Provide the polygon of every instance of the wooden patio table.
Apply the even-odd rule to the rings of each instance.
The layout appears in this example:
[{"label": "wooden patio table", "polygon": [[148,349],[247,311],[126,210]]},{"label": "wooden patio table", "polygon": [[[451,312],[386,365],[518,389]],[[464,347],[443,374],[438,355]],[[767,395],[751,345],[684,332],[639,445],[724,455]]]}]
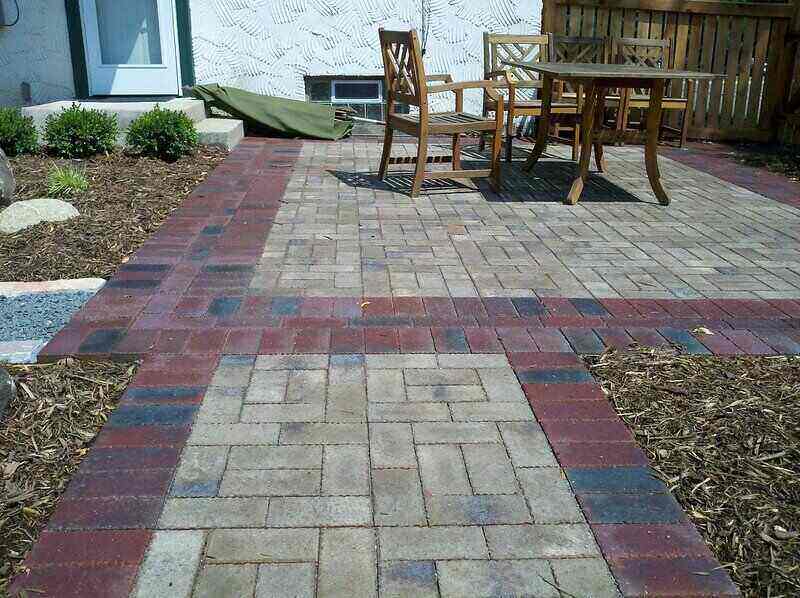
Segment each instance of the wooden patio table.
[{"label": "wooden patio table", "polygon": [[531,170],[545,150],[549,130],[554,80],[570,82],[585,89],[585,98],[581,115],[581,149],[578,166],[578,174],[564,202],[573,205],[577,203],[587,178],[591,151],[594,146],[596,166],[601,173],[605,170],[602,144],[604,140],[617,139],[617,131],[606,131],[602,129],[602,117],[607,90],[611,88],[650,89],[650,98],[646,122],[645,145],[645,162],[647,175],[654,193],[661,205],[668,205],[670,200],[661,184],[657,161],[657,148],[665,84],[669,80],[708,80],[725,77],[717,74],[666,69],[626,64],[566,63],[530,63],[503,61],[504,64],[537,72],[542,79],[542,106],[535,147],[523,167],[526,172]]}]

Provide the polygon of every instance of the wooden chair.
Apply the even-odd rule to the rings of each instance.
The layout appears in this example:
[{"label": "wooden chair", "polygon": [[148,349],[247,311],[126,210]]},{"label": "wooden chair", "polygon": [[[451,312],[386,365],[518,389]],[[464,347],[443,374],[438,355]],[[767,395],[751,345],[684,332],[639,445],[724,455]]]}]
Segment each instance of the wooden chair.
[{"label": "wooden chair", "polygon": [[[548,62],[549,40],[548,35],[518,35],[483,33],[484,52],[484,76],[486,80],[503,81],[509,89],[505,104],[506,113],[506,160],[511,162],[512,156],[515,118],[524,116],[537,117],[541,116],[541,100],[537,91],[542,88],[542,82],[530,71],[503,64],[503,61],[518,62]],[[577,114],[577,105],[574,100],[552,102],[551,114]],[[485,91],[483,101],[483,117],[497,111],[497,103],[493,95]],[[480,149],[484,149],[485,138],[481,136]]]},{"label": "wooden chair", "polygon": [[[384,143],[379,171],[381,181],[385,178],[389,164],[414,162],[415,170],[410,196],[415,198],[419,193],[424,179],[490,177],[492,187],[499,191],[501,180],[500,155],[504,107],[504,98],[495,92],[498,109],[495,118],[489,119],[463,112],[463,89],[481,88],[487,91],[502,87],[502,83],[493,81],[449,82],[429,87],[425,74],[419,40],[415,31],[387,31],[381,28],[379,32],[381,50],[384,64],[385,84],[387,95],[387,114]],[[471,170],[461,169],[460,134],[473,131],[493,133],[491,168],[483,170]],[[415,159],[391,158],[391,148],[394,130],[399,130],[418,139],[418,153]],[[428,138],[433,135],[452,135],[452,158],[434,160],[427,156]],[[450,91],[455,95],[455,112],[430,112],[428,102],[428,94]],[[435,162],[452,162],[453,169],[445,171],[425,171],[425,164]],[[415,114],[400,114],[395,111],[395,105],[399,102],[418,108]]]},{"label": "wooden chair", "polygon": [[[549,61],[554,62],[583,63],[607,63],[609,52],[607,39],[603,37],[584,37],[566,36],[550,34],[549,39]],[[584,100],[583,95],[583,86],[579,85],[574,89],[565,86],[563,82],[556,82],[553,92],[553,102],[573,102],[577,105],[574,120],[572,144],[572,159],[577,161],[580,145],[581,114]],[[609,97],[606,103],[608,107],[613,107],[615,98]],[[558,124],[555,129],[557,137],[561,128],[568,128]]]},{"label": "wooden chair", "polygon": [[[668,68],[670,53],[670,40],[639,38],[614,38],[611,42],[612,61],[618,64],[629,64],[659,68]],[[694,95],[694,80],[687,80],[686,98],[672,97],[671,90],[667,90],[667,95],[662,102],[662,110],[676,110],[684,112],[682,127],[678,129],[661,125],[661,130],[669,130],[679,135],[681,148],[685,143],[691,118],[691,100]],[[649,90],[628,90],[622,94],[617,124],[617,128],[620,133],[627,128],[631,110],[636,109],[646,110],[650,99]]]}]

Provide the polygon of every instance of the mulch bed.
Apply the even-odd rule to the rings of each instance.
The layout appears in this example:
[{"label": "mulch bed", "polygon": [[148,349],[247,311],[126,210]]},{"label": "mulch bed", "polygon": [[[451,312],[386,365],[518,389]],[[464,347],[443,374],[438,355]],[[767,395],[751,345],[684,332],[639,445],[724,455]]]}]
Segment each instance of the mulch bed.
[{"label": "mulch bed", "polygon": [[739,162],[750,166],[761,167],[776,173],[781,174],[794,181],[800,181],[800,146],[769,144],[744,144],[736,147],[734,157]]},{"label": "mulch bed", "polygon": [[636,348],[624,352],[612,351],[590,361],[591,370],[600,379],[616,409],[648,455],[656,472],[665,482],[745,596],[800,596],[800,357],[742,357],[730,358],[687,355],[667,350]]},{"label": "mulch bed", "polygon": [[17,182],[16,199],[47,197],[46,181],[48,173],[55,165],[76,164],[83,168],[90,184],[88,192],[68,200],[80,211],[80,217],[62,223],[43,223],[11,235],[0,235],[0,281],[17,281],[22,282],[89,277],[108,278],[166,219],[227,154],[221,150],[203,147],[195,154],[170,163],[155,159],[134,157],[118,152],[85,160],[69,161],[42,155],[28,155],[10,159]]},{"label": "mulch bed", "polygon": [[57,363],[38,365],[4,366],[17,381],[17,396],[8,407],[5,418],[0,421],[0,595],[4,595],[10,579],[22,571],[22,560],[53,512],[57,502],[97,434],[135,373],[136,364],[81,361],[67,359]]}]

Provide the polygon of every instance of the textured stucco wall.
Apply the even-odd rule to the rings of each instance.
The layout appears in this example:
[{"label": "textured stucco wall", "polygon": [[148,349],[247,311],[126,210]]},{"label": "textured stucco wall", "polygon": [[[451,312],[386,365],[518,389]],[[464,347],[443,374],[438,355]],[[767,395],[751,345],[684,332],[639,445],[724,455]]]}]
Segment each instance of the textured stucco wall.
[{"label": "textured stucco wall", "polygon": [[[74,97],[73,76],[66,21],[64,0],[19,0],[21,15],[18,25],[8,28],[0,28],[0,105],[22,105],[20,83],[30,82],[33,102],[35,104]],[[3,6],[6,21],[10,21],[16,14],[13,0],[0,0]]]},{"label": "textured stucco wall", "polygon": [[[398,29],[421,28],[421,0],[191,0],[193,47],[197,80],[202,83],[217,82],[245,88],[257,92],[302,99],[304,95],[304,75],[357,75],[382,73],[377,32],[379,26]],[[541,0],[424,0],[431,14],[425,61],[427,74],[449,72],[457,81],[482,78],[482,31],[536,33],[540,30]],[[480,110],[479,92],[470,92],[465,100],[467,110]],[[450,100],[437,97],[437,108],[445,108]]]}]

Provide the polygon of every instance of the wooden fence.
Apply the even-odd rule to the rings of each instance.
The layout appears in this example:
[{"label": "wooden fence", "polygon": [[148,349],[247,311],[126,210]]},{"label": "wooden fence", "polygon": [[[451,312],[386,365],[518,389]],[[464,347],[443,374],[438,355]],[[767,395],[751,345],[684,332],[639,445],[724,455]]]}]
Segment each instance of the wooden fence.
[{"label": "wooden fence", "polygon": [[[669,68],[696,70],[726,74],[726,79],[698,84],[689,134],[691,138],[723,140],[728,139],[763,141],[775,139],[781,130],[797,119],[789,114],[794,108],[790,94],[795,75],[797,47],[796,40],[797,24],[795,4],[730,3],[690,0],[544,0],[542,31],[575,36],[615,36],[669,39],[671,44]],[[677,121],[682,117],[673,113],[668,117]],[[780,135],[791,140],[793,133]]]}]

